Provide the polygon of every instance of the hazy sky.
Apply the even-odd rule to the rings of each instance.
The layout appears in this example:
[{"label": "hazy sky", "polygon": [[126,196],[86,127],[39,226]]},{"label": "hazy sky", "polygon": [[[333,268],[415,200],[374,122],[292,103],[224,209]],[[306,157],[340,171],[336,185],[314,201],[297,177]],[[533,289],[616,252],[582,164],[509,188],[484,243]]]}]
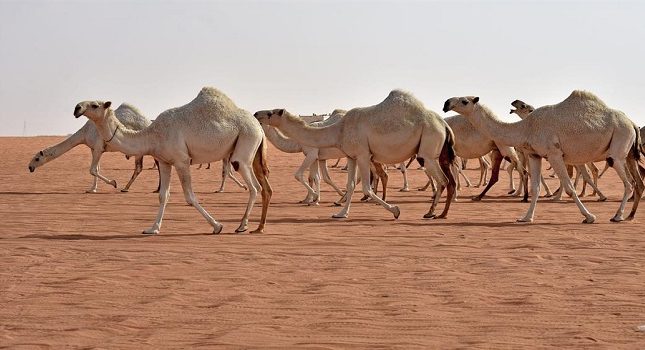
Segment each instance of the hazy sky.
[{"label": "hazy sky", "polygon": [[639,125],[645,124],[645,4],[609,2],[506,2],[484,1],[443,2],[297,1],[222,2],[116,1],[0,1],[0,135],[22,135],[26,122],[26,135],[74,133],[87,119],[73,119],[73,108],[80,100],[99,99],[133,103],[152,119],[165,109],[182,105],[193,99],[202,86],[216,86],[247,111],[284,107],[298,114],[320,113],[380,103],[394,87],[411,91],[430,108],[440,113],[444,101],[451,96],[477,95],[501,117],[509,119],[510,102],[518,98],[537,106],[560,102],[575,88],[594,92],[612,107],[623,110]]}]

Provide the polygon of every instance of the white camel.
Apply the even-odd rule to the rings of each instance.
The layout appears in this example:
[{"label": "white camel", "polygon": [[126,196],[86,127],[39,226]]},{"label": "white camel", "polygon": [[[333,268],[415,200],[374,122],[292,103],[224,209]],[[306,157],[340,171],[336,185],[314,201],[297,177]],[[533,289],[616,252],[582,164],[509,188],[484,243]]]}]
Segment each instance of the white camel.
[{"label": "white camel", "polygon": [[237,107],[225,94],[214,88],[204,87],[194,100],[181,107],[170,109],[160,114],[150,126],[140,131],[130,130],[116,118],[110,102],[92,101],[84,101],[76,105],[74,112],[75,117],[86,116],[96,125],[100,135],[116,149],[127,155],[151,155],[159,161],[161,184],[159,199],[160,205],[157,217],[151,228],[145,230],[146,235],[159,233],[165,208],[168,200],[171,171],[174,165],[182,186],[186,202],[195,207],[213,228],[213,233],[221,232],[223,225],[216,221],[199,203],[192,189],[190,170],[191,161],[202,163],[217,161],[229,157],[233,166],[242,176],[249,190],[249,197],[245,212],[236,233],[247,230],[249,216],[260,189],[262,194],[262,212],[259,226],[256,232],[262,232],[265,226],[266,216],[272,192],[268,179],[268,167],[266,161],[267,146],[260,124],[246,111]]},{"label": "white camel", "polygon": [[[316,128],[307,125],[297,117],[282,109],[258,111],[254,114],[261,123],[275,126],[289,137],[304,145],[321,148],[328,147],[339,147],[347,157],[348,163],[347,199],[342,210],[332,217],[339,218],[346,218],[349,212],[352,195],[354,191],[357,166],[362,180],[363,192],[392,213],[396,219],[400,214],[399,207],[388,204],[375,195],[370,185],[370,165],[372,160],[384,164],[393,164],[403,162],[416,153],[418,160],[426,165],[427,171],[439,182],[439,190],[435,192],[434,200],[426,218],[446,218],[455,189],[455,181],[449,169],[454,160],[453,135],[449,126],[435,113],[425,108],[422,103],[409,93],[394,89],[384,101],[374,106],[352,109],[338,122],[326,127]],[[448,188],[448,197],[443,212],[437,217],[434,211],[446,184]]]},{"label": "white camel", "polygon": [[[100,161],[101,157],[104,152],[116,152],[109,142],[105,142],[110,138],[103,139],[97,130],[95,124],[88,120],[80,129],[63,141],[53,146],[47,148],[36,153],[28,165],[30,172],[34,172],[39,167],[61,156],[70,150],[81,144],[88,146],[91,150],[92,154],[92,159],[89,171],[93,178],[93,183],[86,193],[96,193],[99,179],[116,188],[117,184],[116,180],[111,180],[104,176],[100,172]],[[133,130],[141,130],[150,125],[151,121],[147,118],[135,107],[127,103],[122,103],[114,112],[116,118],[124,125]],[[135,167],[134,172],[126,186],[120,192],[128,192],[130,187],[141,172],[143,167],[143,156],[135,157]]]},{"label": "white camel", "polygon": [[614,168],[623,182],[624,186],[623,200],[611,221],[622,221],[625,206],[633,188],[625,169],[635,181],[635,198],[632,209],[627,219],[633,219],[637,209],[644,186],[637,168],[637,161],[640,157],[640,136],[638,128],[624,113],[610,108],[595,95],[584,91],[575,91],[566,99],[558,104],[541,107],[535,110],[526,118],[514,123],[506,123],[499,120],[491,110],[479,103],[479,98],[471,96],[449,98],[444,105],[444,112],[452,110],[465,116],[478,128],[501,144],[512,146],[528,153],[531,175],[531,204],[525,216],[517,221],[532,222],[540,188],[541,162],[542,158],[547,158],[558,176],[565,191],[572,196],[580,211],[585,217],[583,223],[593,223],[595,218],[580,201],[567,173],[566,164],[581,164],[606,159]]},{"label": "white camel", "polygon": [[[574,166],[577,172],[573,186],[576,188],[581,174],[583,178],[583,188],[580,197],[585,196],[586,184],[589,183],[593,189],[593,193],[590,195],[599,194],[599,201],[605,201],[606,197],[602,193],[597,187],[598,173],[598,169],[592,161],[584,165],[575,165],[567,164],[567,172],[571,178]],[[534,107],[520,100],[516,100],[511,103],[511,105],[516,108],[509,110],[511,114],[517,114],[522,119],[524,119],[536,109]],[[553,196],[553,200],[556,201],[560,200],[562,192],[562,186],[557,190],[555,194],[552,194],[543,176],[541,175],[540,180],[546,191],[546,197],[550,197]],[[529,155],[525,152],[520,153],[522,163],[527,165]],[[593,178],[592,180],[587,170],[587,168],[592,171]]]}]

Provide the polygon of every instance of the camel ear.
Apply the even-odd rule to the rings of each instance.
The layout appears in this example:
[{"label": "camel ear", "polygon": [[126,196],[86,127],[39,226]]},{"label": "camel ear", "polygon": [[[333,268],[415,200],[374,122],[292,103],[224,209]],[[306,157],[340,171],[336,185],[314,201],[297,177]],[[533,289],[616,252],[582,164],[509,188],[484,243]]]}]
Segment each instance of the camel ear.
[{"label": "camel ear", "polygon": [[284,114],[284,109],[279,109],[277,112],[278,115],[281,116]]},{"label": "camel ear", "polygon": [[108,101],[104,103],[103,106],[103,107],[107,109],[108,108],[110,107],[112,102],[110,101]]},{"label": "camel ear", "polygon": [[474,97],[472,101],[474,105],[475,104],[478,103],[479,99],[479,97]]}]

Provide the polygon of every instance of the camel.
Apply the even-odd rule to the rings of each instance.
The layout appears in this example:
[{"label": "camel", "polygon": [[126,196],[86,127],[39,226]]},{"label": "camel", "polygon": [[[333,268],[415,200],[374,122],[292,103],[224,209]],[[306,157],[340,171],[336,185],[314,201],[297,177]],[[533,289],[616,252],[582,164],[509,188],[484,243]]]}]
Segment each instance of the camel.
[{"label": "camel", "polygon": [[[575,165],[567,164],[567,171],[570,177],[572,177],[574,167],[576,168],[577,172],[573,186],[576,188],[581,174],[583,178],[583,188],[579,197],[584,197],[586,190],[586,184],[589,183],[593,189],[592,195],[599,194],[599,201],[605,201],[606,197],[600,191],[597,186],[598,174],[598,169],[592,161],[584,165]],[[534,107],[520,100],[516,100],[511,103],[511,105],[516,108],[510,110],[510,114],[517,114],[522,119],[524,119],[534,111]],[[553,200],[556,201],[560,200],[562,192],[562,186],[557,190],[555,194],[552,194],[542,174],[540,180],[546,191],[546,197],[550,197],[553,196]],[[523,164],[527,164],[528,154],[525,152],[521,152],[521,160]],[[588,168],[592,173],[593,179],[592,181],[587,169]]]},{"label": "camel", "polygon": [[585,218],[583,223],[593,223],[597,217],[590,213],[580,200],[567,173],[566,163],[578,165],[605,159],[616,170],[624,185],[624,195],[616,214],[611,218],[612,222],[624,221],[623,214],[625,206],[633,188],[626,170],[635,181],[635,197],[632,208],[627,220],[633,219],[645,186],[637,169],[637,161],[640,157],[641,143],[638,127],[623,113],[609,107],[597,97],[589,92],[575,90],[561,103],[541,107],[535,110],[526,118],[514,123],[501,122],[492,111],[479,102],[479,97],[469,96],[451,98],[445,101],[443,112],[452,110],[465,116],[478,128],[501,144],[515,147],[529,154],[529,167],[531,174],[531,202],[526,215],[517,221],[524,222],[532,222],[539,193],[542,158],[547,158],[558,176],[565,191],[572,196],[581,213]]},{"label": "camel", "polygon": [[217,161],[230,157],[233,168],[241,174],[249,191],[249,197],[245,212],[236,233],[247,231],[249,216],[257,196],[257,192],[261,189],[262,199],[262,212],[259,227],[253,232],[263,232],[272,191],[267,177],[269,172],[266,157],[267,146],[261,126],[247,111],[239,108],[223,93],[213,87],[204,87],[194,100],[183,106],[167,110],[159,115],[150,126],[140,131],[130,130],[116,118],[110,102],[94,101],[85,101],[77,104],[74,111],[74,117],[85,116],[95,124],[100,135],[110,143],[117,150],[127,155],[151,155],[159,161],[161,184],[159,199],[160,206],[156,219],[151,227],[143,231],[144,234],[156,234],[160,232],[164,212],[168,201],[170,180],[172,167],[176,168],[186,202],[197,209],[213,228],[213,233],[217,234],[222,231],[223,225],[216,221],[199,203],[192,189],[190,170],[191,162],[202,163]]},{"label": "camel", "polygon": [[[86,193],[96,193],[99,179],[116,188],[117,184],[116,180],[111,180],[100,174],[100,160],[104,152],[116,152],[109,142],[104,141],[110,138],[103,139],[92,122],[87,121],[79,130],[63,141],[53,146],[47,148],[36,153],[29,163],[28,167],[30,172],[34,172],[37,168],[61,156],[78,145],[84,144],[90,148],[92,153],[92,159],[89,171],[93,178],[93,183]],[[137,108],[127,103],[122,103],[114,112],[117,119],[124,125],[133,130],[140,130],[145,128],[150,125],[151,121],[144,116]],[[130,187],[141,172],[143,168],[143,157],[135,157],[135,167],[134,172],[126,186],[120,192],[128,192]]]},{"label": "camel", "polygon": [[[497,144],[491,137],[478,130],[465,116],[459,115],[454,115],[445,118],[446,123],[450,126],[455,136],[455,149],[456,155],[464,159],[478,158],[490,153],[492,161],[492,166],[491,177],[488,183],[482,192],[471,199],[477,201],[481,200],[493,185],[498,181],[501,161],[505,157],[509,159],[514,167],[522,174],[526,173],[520,162],[517,154],[512,147]],[[527,199],[527,193],[526,191],[523,201]],[[526,176],[523,174],[523,181],[526,181]],[[510,191],[509,194],[513,193],[515,191]]]},{"label": "camel", "polygon": [[[418,160],[426,165],[427,172],[437,180],[439,188],[435,193],[434,200],[425,218],[446,218],[455,190],[455,181],[449,167],[454,161],[454,136],[449,126],[435,113],[425,108],[422,103],[409,93],[394,89],[385,100],[374,106],[353,109],[347,112],[341,120],[329,126],[316,128],[307,125],[301,120],[283,109],[257,111],[254,115],[261,123],[276,127],[289,137],[306,146],[321,148],[328,147],[337,147],[347,156],[348,168],[347,192],[345,206],[333,218],[347,218],[350,209],[351,197],[355,188],[356,169],[359,168],[363,193],[392,213],[395,219],[400,216],[400,210],[396,205],[391,205],[377,197],[370,186],[370,165],[372,160],[384,164],[402,163],[416,153]],[[443,212],[437,216],[434,211],[446,186],[448,190],[448,196]]]}]

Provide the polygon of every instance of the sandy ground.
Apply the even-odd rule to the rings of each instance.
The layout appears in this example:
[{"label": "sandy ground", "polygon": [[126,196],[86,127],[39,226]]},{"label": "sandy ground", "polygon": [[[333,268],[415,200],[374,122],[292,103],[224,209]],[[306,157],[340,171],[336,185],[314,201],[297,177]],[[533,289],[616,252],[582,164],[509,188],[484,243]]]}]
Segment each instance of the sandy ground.
[{"label": "sandy ground", "polygon": [[[147,237],[139,233],[151,224],[157,212],[156,171],[146,169],[129,193],[120,193],[101,182],[98,194],[84,194],[90,184],[88,148],[81,146],[30,174],[26,166],[33,153],[60,140],[60,137],[0,138],[0,217],[0,348],[214,348],[306,348],[329,349],[362,348],[488,348],[531,349],[540,348],[645,349],[645,334],[635,328],[645,324],[645,208],[634,222],[610,224],[623,189],[612,170],[599,183],[610,200],[601,204],[588,197],[585,202],[598,219],[595,225],[580,225],[583,218],[572,201],[539,202],[535,224],[515,224],[528,205],[503,195],[508,187],[506,174],[483,203],[463,199],[453,205],[448,220],[430,221],[421,218],[429,206],[429,193],[396,191],[402,182],[399,173],[390,171],[390,201],[399,205],[402,212],[399,221],[375,204],[354,203],[348,220],[334,220],[329,217],[339,209],[328,206],[337,196],[325,185],[320,207],[307,207],[297,203],[305,194],[291,175],[303,157],[270,150],[271,180],[274,192],[266,234],[232,234],[244,210],[247,195],[229,181],[226,193],[218,194],[220,162],[212,170],[193,170],[194,187],[204,207],[225,225],[223,235],[210,235],[210,227],[193,208],[186,206],[175,175],[161,235]],[[115,152],[104,156],[102,173],[124,185],[134,164]],[[418,188],[425,180],[420,170],[412,170],[411,185]],[[346,174],[333,168],[332,175],[343,186]],[[255,229],[261,208],[256,205],[250,226]],[[472,180],[477,180],[478,170],[467,171]],[[478,190],[464,189],[463,195],[475,194]]]}]

